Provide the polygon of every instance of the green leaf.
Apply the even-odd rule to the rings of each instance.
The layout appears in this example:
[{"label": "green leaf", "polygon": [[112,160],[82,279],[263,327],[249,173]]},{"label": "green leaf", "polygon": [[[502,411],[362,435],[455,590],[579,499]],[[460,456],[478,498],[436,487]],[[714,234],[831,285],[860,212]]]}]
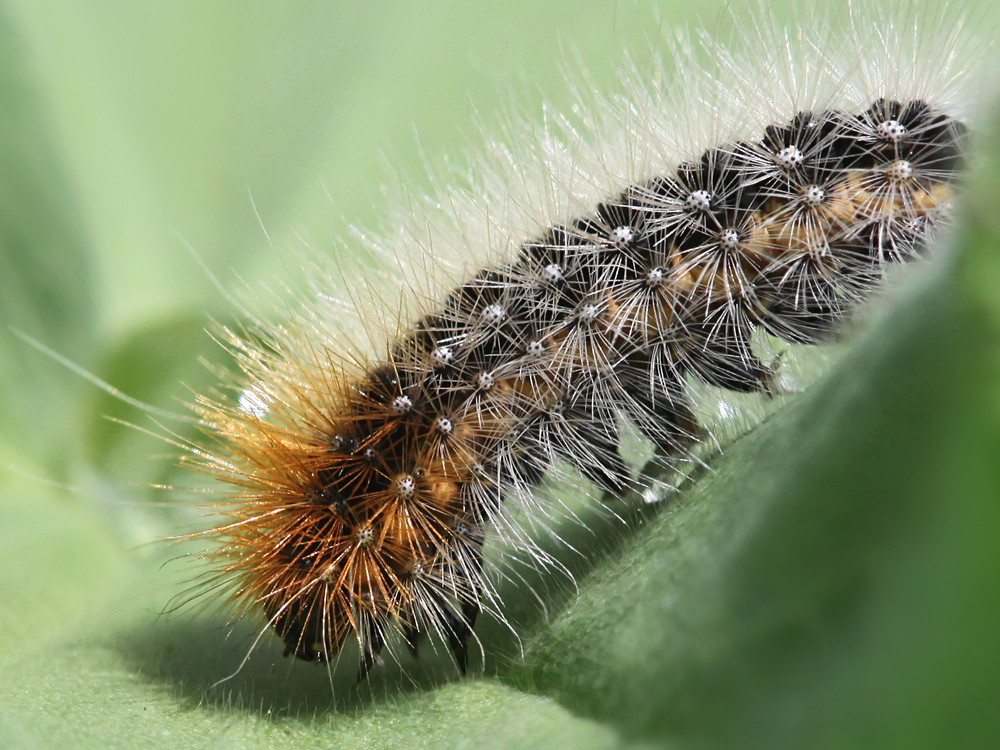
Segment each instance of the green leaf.
[{"label": "green leaf", "polygon": [[94,349],[95,327],[88,248],[48,130],[44,112],[36,96],[32,78],[22,58],[22,46],[5,12],[0,8],[0,155],[0,367],[0,424],[8,438],[31,450],[35,464],[44,463],[48,471],[63,469],[75,434],[74,396],[79,390],[80,380],[18,338],[11,329],[16,329],[87,365]]},{"label": "green leaf", "polygon": [[209,333],[210,322],[202,316],[172,318],[138,328],[118,346],[114,347],[94,371],[100,378],[131,397],[182,418],[176,419],[144,410],[99,390],[89,402],[85,455],[90,464],[118,484],[131,484],[138,495],[144,486],[169,484],[178,477],[178,462],[184,450],[166,441],[196,440],[202,437],[194,425],[182,421],[195,416],[188,406],[196,396],[218,385],[218,377],[205,362],[211,362],[213,367],[231,365],[224,349]]},{"label": "green leaf", "polygon": [[[104,642],[69,645],[4,664],[0,688],[0,743],[3,747],[202,748],[264,748],[338,747],[413,750],[447,747],[594,750],[617,747],[621,744],[612,729],[573,715],[549,699],[525,694],[489,679],[472,679],[392,697],[355,711],[330,711],[330,686],[318,670],[312,670],[309,700],[285,672],[284,695],[262,684],[262,698],[247,690],[232,695],[224,685],[211,691],[212,698],[202,703],[185,696],[185,686],[135,670],[135,664],[123,656],[116,638]],[[168,662],[174,658],[170,650],[184,644],[146,620],[141,626],[152,629],[163,652],[156,655]],[[307,699],[294,715],[280,708],[290,697]],[[269,674],[273,686],[282,670]]]},{"label": "green leaf", "polygon": [[[22,476],[8,470],[0,475],[0,548],[2,555],[0,569],[0,663],[21,654],[46,648],[52,639],[76,628],[84,628],[100,618],[100,606],[107,598],[117,596],[127,574],[119,542],[108,528],[98,509],[85,498],[67,492],[62,488],[44,485],[34,476]],[[24,465],[24,458],[6,451],[0,455],[5,466]],[[3,723],[3,705],[0,701],[0,727]],[[15,676],[4,672],[4,679]]]},{"label": "green leaf", "polygon": [[[792,399],[762,426],[735,443],[678,494],[655,506],[627,497],[614,506],[629,523],[585,513],[591,529],[562,529],[582,556],[564,558],[577,574],[577,591],[548,574],[503,587],[521,642],[496,622],[477,627],[486,655],[485,676],[460,679],[444,654],[390,662],[360,690],[351,690],[354,654],[348,652],[331,685],[325,670],[281,659],[281,646],[267,631],[244,665],[258,632],[255,623],[239,622],[227,638],[226,612],[166,611],[184,598],[197,541],[177,547],[146,541],[184,529],[172,510],[134,502],[125,481],[161,481],[173,464],[148,461],[157,443],[101,419],[104,413],[142,424],[142,414],[102,396],[88,413],[86,456],[102,475],[67,492],[31,478],[31,448],[5,446],[4,463],[29,471],[4,474],[0,489],[0,747],[611,747],[616,745],[726,747],[991,747],[998,744],[1000,581],[1000,399],[1000,231],[994,205],[1000,192],[1000,159],[996,153],[969,192],[978,200],[963,222],[959,253],[913,273],[882,316],[814,390]],[[207,206],[189,231],[212,258],[255,258],[264,241],[247,250],[253,215],[236,218],[245,183],[276,175],[261,195],[275,224],[316,210],[300,186],[322,132],[311,122],[285,122],[285,115],[330,82],[320,74],[286,90],[297,68],[283,67],[260,110],[237,67],[209,71],[214,50],[268,72],[274,60],[252,58],[255,35],[275,21],[289,50],[302,40],[313,64],[323,62],[323,22],[299,38],[295,15],[261,10],[229,38],[246,5],[213,6],[180,89],[196,85],[182,107],[165,95],[174,70],[154,71],[143,45],[164,51],[180,36],[195,7],[163,6],[151,36],[125,34],[143,22],[112,29],[119,7],[107,3],[99,20],[79,9],[66,34],[90,28],[97,43],[67,47],[66,58],[107,74],[119,59],[143,59],[150,68],[121,86],[128,93],[155,79],[136,114],[123,93],[101,122],[65,139],[101,244],[112,301],[102,300],[123,342],[100,360],[98,373],[133,395],[171,409],[177,379],[200,389],[197,353],[212,351],[199,322],[206,279],[164,282],[157,242],[147,225],[162,196],[187,233],[192,206]],[[408,67],[407,26],[417,26],[426,45],[451,50],[453,38],[474,39],[458,23],[443,29],[422,5],[385,23],[372,13],[371,59],[399,59],[340,88],[319,110],[390,86],[408,121],[415,102],[426,101],[436,123],[468,119],[462,105],[415,86],[439,70]],[[86,278],[86,261],[56,252],[57,276],[25,274],[63,287],[27,286],[19,309],[54,315],[49,343],[86,358],[92,316],[70,282]],[[147,158],[128,169],[162,189],[96,171],[124,133],[149,137]],[[81,432],[46,384],[21,379],[10,392],[52,401],[37,413],[39,434]],[[350,133],[388,115],[372,107],[330,137],[328,169],[367,171],[352,152]],[[37,248],[70,248],[82,235],[44,198],[35,203],[69,244],[38,242]],[[186,140],[173,132],[192,110],[202,114],[211,134]],[[352,214],[369,196],[350,178],[334,189]],[[81,98],[81,120],[107,102],[97,86]],[[110,40],[123,46],[103,68],[88,54]],[[178,175],[204,163],[206,175],[194,188]],[[57,230],[4,217],[19,232]],[[198,312],[149,324],[164,309]],[[156,130],[156,118],[174,106],[176,120]],[[234,109],[209,111],[219,90]],[[146,299],[161,280],[167,304]],[[25,3],[24,17],[58,11]],[[484,47],[476,64],[492,66],[497,56]],[[250,163],[255,150],[272,142],[275,150]],[[32,252],[13,260],[30,264],[46,257]],[[605,22],[591,38],[608,40]]]}]

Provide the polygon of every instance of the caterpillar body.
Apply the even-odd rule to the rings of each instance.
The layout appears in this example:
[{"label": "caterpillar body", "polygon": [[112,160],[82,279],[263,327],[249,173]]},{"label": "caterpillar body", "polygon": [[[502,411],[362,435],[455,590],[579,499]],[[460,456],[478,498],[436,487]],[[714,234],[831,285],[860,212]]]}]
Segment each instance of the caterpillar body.
[{"label": "caterpillar body", "polygon": [[[951,205],[968,138],[955,91],[967,70],[950,52],[957,43],[954,21],[934,41],[886,16],[871,17],[876,41],[860,42],[858,21],[844,38],[822,44],[845,49],[836,57],[794,34],[759,34],[761,47],[741,58],[707,42],[722,68],[706,78],[682,60],[676,80],[689,80],[672,104],[662,83],[634,86],[636,94],[616,111],[615,137],[633,162],[615,171],[600,161],[604,176],[582,192],[598,200],[527,206],[522,213],[542,217],[535,232],[481,248],[471,232],[459,242],[472,257],[488,259],[425,307],[420,316],[359,366],[337,352],[320,313],[244,335],[226,333],[244,371],[234,397],[201,397],[195,408],[224,448],[199,452],[201,466],[240,488],[208,556],[244,611],[262,612],[290,655],[318,663],[329,663],[353,637],[362,649],[358,681],[363,680],[396,630],[415,656],[422,636],[434,632],[447,641],[462,672],[466,670],[469,640],[481,609],[500,607],[483,563],[483,547],[512,498],[527,497],[555,463],[569,463],[602,490],[618,494],[638,483],[622,456],[620,430],[626,421],[638,427],[666,463],[683,461],[705,433],[690,402],[692,382],[744,393],[776,393],[776,366],[762,361],[754,342],[763,333],[792,344],[815,344],[837,333],[845,317],[879,286],[888,266],[918,257]],[[685,130],[665,111],[725,93],[723,85],[742,92],[725,121],[715,122],[713,144],[666,144]],[[769,81],[782,60],[796,80]]]}]

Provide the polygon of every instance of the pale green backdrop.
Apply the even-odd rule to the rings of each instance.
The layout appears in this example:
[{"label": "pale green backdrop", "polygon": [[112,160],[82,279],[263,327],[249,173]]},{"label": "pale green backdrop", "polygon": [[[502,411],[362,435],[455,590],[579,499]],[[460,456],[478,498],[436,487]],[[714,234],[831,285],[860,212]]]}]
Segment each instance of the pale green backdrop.
[{"label": "pale green backdrop", "polygon": [[[0,420],[0,747],[289,747],[400,748],[497,747],[991,747],[998,743],[1000,580],[1000,411],[997,407],[1000,264],[996,210],[1000,150],[985,138],[971,206],[963,210],[957,259],[918,271],[829,377],[726,452],[702,478],[669,502],[644,508],[628,497],[615,507],[630,523],[593,514],[590,531],[563,530],[583,556],[560,553],[579,578],[579,590],[523,570],[531,584],[503,587],[521,642],[494,622],[478,627],[487,659],[462,681],[444,656],[386,665],[362,690],[350,691],[350,668],[330,686],[325,671],[285,660],[269,635],[235,679],[212,686],[239,667],[255,631],[243,624],[228,638],[224,611],[163,613],[191,571],[178,548],[157,540],[199,524],[195,493],[157,490],[151,484],[187,482],[176,470],[176,449],[105,418],[125,419],[163,434],[164,429],[27,345],[12,329],[27,333],[140,399],[171,409],[213,380],[197,358],[223,358],[204,330],[210,316],[226,320],[234,311],[184,245],[188,242],[225,288],[283,277],[286,252],[303,237],[321,249],[349,223],[378,226],[382,184],[398,170],[413,187],[426,185],[423,168],[477,147],[477,119],[494,126],[513,103],[536,116],[542,99],[569,105],[561,65],[581,59],[597,87],[613,92],[615,64],[628,47],[641,59],[664,28],[696,21],[726,34],[723,3],[594,2],[200,2],[8,0],[0,6],[0,314]],[[528,591],[541,591],[546,613]]]}]

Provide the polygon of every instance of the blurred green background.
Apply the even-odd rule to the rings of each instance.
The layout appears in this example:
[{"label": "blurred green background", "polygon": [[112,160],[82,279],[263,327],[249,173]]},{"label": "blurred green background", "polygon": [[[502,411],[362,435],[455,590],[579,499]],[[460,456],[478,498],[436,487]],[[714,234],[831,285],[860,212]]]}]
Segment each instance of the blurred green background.
[{"label": "blurred green background", "polygon": [[520,570],[547,603],[544,612],[523,584],[503,586],[521,641],[490,621],[478,628],[487,656],[482,676],[458,681],[445,657],[388,665],[362,690],[350,691],[350,668],[330,686],[325,671],[285,661],[269,636],[234,680],[212,686],[238,668],[256,632],[244,623],[228,638],[224,611],[162,613],[190,575],[182,548],[155,541],[199,525],[196,493],[160,491],[149,485],[196,482],[176,472],[176,449],[105,418],[110,416],[162,431],[141,413],[106,396],[11,333],[13,325],[136,397],[170,409],[213,379],[197,358],[223,359],[204,329],[210,316],[226,320],[234,311],[185,247],[187,242],[226,288],[289,277],[285,265],[303,241],[324,250],[352,224],[378,227],[386,182],[426,188],[425,169],[477,148],[477,120],[494,127],[513,104],[536,117],[543,99],[570,105],[561,65],[578,54],[596,88],[611,92],[624,48],[645,59],[661,28],[699,21],[718,34],[729,27],[720,2],[542,2],[66,2],[10,0],[0,5],[0,314],[0,664],[0,747],[707,747],[992,747],[998,743],[1000,592],[1000,372],[1000,228],[995,221],[1000,153],[988,138],[953,260],[919,270],[828,377],[728,451],[707,474],[668,504],[641,508],[627,498],[616,509],[630,524],[593,513],[587,531],[563,530],[588,560],[560,551],[579,579],[578,591]]}]

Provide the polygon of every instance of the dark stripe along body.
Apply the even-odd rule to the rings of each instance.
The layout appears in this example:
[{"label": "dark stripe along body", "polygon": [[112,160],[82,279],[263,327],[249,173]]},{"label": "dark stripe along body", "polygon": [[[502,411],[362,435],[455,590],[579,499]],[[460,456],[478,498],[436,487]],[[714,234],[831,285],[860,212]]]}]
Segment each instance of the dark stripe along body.
[{"label": "dark stripe along body", "polygon": [[536,484],[554,459],[565,458],[603,489],[617,493],[632,483],[619,451],[618,419],[633,419],[664,456],[683,456],[700,433],[683,382],[688,377],[740,392],[770,391],[774,374],[753,353],[749,339],[757,326],[790,343],[821,341],[878,284],[886,264],[914,258],[950,203],[966,135],[963,125],[924,103],[880,100],[858,116],[840,111],[799,112],[786,124],[769,126],[759,142],[729,142],[671,174],[634,185],[567,226],[553,226],[541,237],[524,243],[516,260],[483,270],[451,293],[439,310],[423,318],[362,381],[344,386],[342,404],[320,405],[325,426],[309,439],[248,439],[232,450],[247,461],[248,504],[225,531],[229,538],[218,553],[224,573],[240,582],[237,595],[245,609],[261,606],[290,653],[302,659],[326,663],[353,633],[363,646],[359,680],[365,677],[393,628],[400,629],[414,654],[421,634],[435,629],[446,638],[464,672],[469,639],[486,585],[480,563],[484,539],[506,496]]}]

